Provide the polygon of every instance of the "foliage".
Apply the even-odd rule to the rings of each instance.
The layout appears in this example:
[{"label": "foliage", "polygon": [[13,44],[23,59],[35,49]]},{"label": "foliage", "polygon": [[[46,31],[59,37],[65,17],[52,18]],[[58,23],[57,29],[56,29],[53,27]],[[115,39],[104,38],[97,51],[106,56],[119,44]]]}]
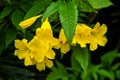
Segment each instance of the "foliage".
[{"label": "foliage", "polygon": [[[85,14],[93,13],[98,14],[100,9],[106,8],[113,5],[113,3],[109,0],[16,0],[0,0],[0,6],[2,10],[0,10],[0,70],[0,80],[36,80],[36,77],[39,77],[39,79],[44,80],[74,80],[103,80],[107,79],[112,80],[120,79],[120,70],[119,68],[120,64],[119,62],[115,62],[115,60],[120,58],[120,54],[118,51],[114,50],[108,52],[104,52],[104,55],[100,55],[101,60],[100,63],[96,64],[92,63],[91,58],[92,52],[95,52],[88,49],[89,45],[84,46],[86,47],[82,47],[81,48],[80,43],[75,46],[72,42],[75,34],[76,34],[76,27],[77,23],[83,23],[87,21],[83,20],[89,16]],[[15,46],[13,45],[15,45],[14,41],[17,39],[27,39],[29,43],[32,40],[36,34],[37,37],[37,33],[36,29],[38,29],[43,24],[47,17],[48,19],[49,17],[49,23],[51,24],[51,28],[53,32],[53,33],[50,34],[58,38],[59,36],[60,29],[63,28],[66,39],[69,46],[70,50],[64,54],[59,50],[52,45],[52,47],[56,54],[55,60],[53,60],[54,64],[53,68],[48,68],[47,67],[45,71],[39,71],[34,68],[34,66],[30,66],[26,67],[22,64],[24,64],[23,60],[18,60],[18,57],[14,56]],[[22,27],[18,24],[21,22],[32,17],[39,15],[43,15],[37,19],[29,28],[25,29],[21,28]],[[88,25],[90,25],[88,27],[95,24],[91,23],[95,17],[91,16],[88,23],[84,23]],[[66,62],[70,62],[70,64],[65,66],[65,62],[61,62],[63,61],[65,56],[69,57],[71,59],[65,59]],[[38,75],[43,73],[44,76],[45,77],[41,77]],[[51,40],[51,44],[52,44],[52,40],[48,38],[49,42]],[[90,30],[95,30],[92,28],[90,28]],[[84,29],[82,30],[88,30],[86,29],[82,28]],[[44,73],[46,71],[48,73]],[[46,63],[44,64],[47,64],[47,60]]]}]

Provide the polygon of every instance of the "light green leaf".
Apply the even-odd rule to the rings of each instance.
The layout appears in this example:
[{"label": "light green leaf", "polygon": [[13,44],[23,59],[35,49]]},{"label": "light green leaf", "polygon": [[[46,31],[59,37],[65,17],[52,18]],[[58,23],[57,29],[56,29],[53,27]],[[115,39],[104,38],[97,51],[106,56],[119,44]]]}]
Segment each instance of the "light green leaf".
[{"label": "light green leaf", "polygon": [[77,8],[75,4],[71,2],[66,2],[68,3],[62,3],[59,8],[60,19],[62,26],[62,27],[64,30],[66,37],[68,40],[69,44],[71,44],[74,34],[76,26],[77,21],[78,19],[77,20],[78,16],[78,13]]},{"label": "light green leaf", "polygon": [[4,11],[0,12],[0,19],[2,19],[8,15],[10,14],[13,9],[9,6],[7,6],[2,10]]},{"label": "light green leaf", "polygon": [[112,2],[109,0],[88,0],[88,1],[94,9],[99,9],[108,7],[112,5]]},{"label": "light green leaf", "polygon": [[19,25],[19,24],[23,19],[24,13],[23,12],[19,10],[15,10],[12,14],[11,18],[12,22],[12,23],[15,27],[17,30],[22,30],[22,29]]},{"label": "light green leaf", "polygon": [[47,8],[43,15],[43,20],[44,20],[48,17],[53,14],[59,10],[59,5],[60,7],[61,1],[59,0],[55,2],[52,2]]},{"label": "light green leaf", "polygon": [[32,6],[25,16],[24,19],[28,19],[29,18],[37,15],[41,13],[40,12],[44,10],[46,7],[47,6],[51,3],[51,0],[37,0],[39,1],[35,1],[34,5]]},{"label": "light green leaf", "polygon": [[16,30],[16,29],[12,27],[12,28],[9,29],[6,34],[6,39],[5,44],[6,42],[6,49],[8,45],[16,38],[18,30]]},{"label": "light green leaf", "polygon": [[88,63],[88,49],[86,48],[80,48],[78,45],[74,47],[73,51],[73,55],[80,65],[84,71],[87,71]]}]

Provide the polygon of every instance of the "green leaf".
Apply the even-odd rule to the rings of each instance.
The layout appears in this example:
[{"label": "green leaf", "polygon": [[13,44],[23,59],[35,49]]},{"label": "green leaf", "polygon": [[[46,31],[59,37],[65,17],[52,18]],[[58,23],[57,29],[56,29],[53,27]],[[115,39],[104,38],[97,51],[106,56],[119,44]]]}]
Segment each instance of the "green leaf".
[{"label": "green leaf", "polygon": [[49,73],[46,79],[47,80],[58,80],[59,79],[64,80],[68,80],[68,77],[67,72],[65,68],[62,64],[57,61],[56,61],[58,68],[55,67],[51,70],[53,71]]},{"label": "green leaf", "polygon": [[60,20],[65,33],[66,37],[68,40],[69,44],[71,44],[74,34],[77,22],[78,18],[77,20],[78,16],[78,13],[77,8],[75,4],[71,2],[66,2],[68,3],[62,3],[59,8]]},{"label": "green leaf", "polygon": [[29,18],[37,15],[41,13],[39,12],[42,12],[51,2],[51,0],[37,0],[39,1],[35,1],[34,5],[32,6],[25,16],[24,19],[28,19]]},{"label": "green leaf", "polygon": [[61,1],[59,0],[55,2],[52,2],[47,8],[43,15],[43,20],[44,20],[48,17],[53,14],[59,10],[59,5],[60,7]]},{"label": "green leaf", "polygon": [[117,51],[113,50],[113,51],[108,52],[104,54],[101,58],[101,59],[103,63],[107,64],[107,66],[110,66],[112,63],[114,59],[115,61],[115,58],[117,58],[119,54]]},{"label": "green leaf", "polygon": [[80,65],[84,71],[87,71],[88,63],[88,49],[86,48],[80,48],[78,45],[74,47],[73,51],[73,55]]},{"label": "green leaf", "polygon": [[[15,77],[18,78],[17,80],[19,80],[19,79],[21,80],[22,79],[22,80],[28,80],[28,79],[25,79],[25,76],[27,78],[31,77],[31,76],[35,76],[35,74],[32,72],[26,69],[23,68],[19,68],[19,67],[13,67],[13,66],[9,66],[9,65],[0,65],[1,72],[5,74],[10,74],[8,76],[11,77],[11,78],[14,77],[15,78]],[[14,80],[13,78],[12,80]],[[23,76],[24,76],[24,77]],[[24,79],[23,78],[24,78]],[[15,79],[16,80],[16,79]],[[30,80],[30,79],[29,80]]]},{"label": "green leaf", "polygon": [[6,34],[6,39],[5,44],[6,42],[6,49],[8,45],[16,38],[18,30],[16,30],[16,29],[12,27],[12,28],[9,29]]},{"label": "green leaf", "polygon": [[120,70],[117,70],[116,73],[117,78],[120,79]]},{"label": "green leaf", "polygon": [[0,19],[2,19],[8,15],[10,14],[13,9],[9,6],[6,6],[0,14]]},{"label": "green leaf", "polygon": [[19,24],[23,19],[24,13],[21,11],[17,9],[18,10],[16,10],[13,12],[11,17],[12,23],[15,27],[17,30],[23,30],[19,25]]},{"label": "green leaf", "polygon": [[98,71],[99,74],[110,79],[110,80],[114,80],[114,73],[109,71],[107,71],[103,69],[102,69]]},{"label": "green leaf", "polygon": [[118,63],[114,64],[111,68],[111,70],[115,71],[116,70],[120,67],[120,63]]},{"label": "green leaf", "polygon": [[109,0],[88,0],[88,1],[94,9],[99,9],[108,7],[112,5],[112,2]]},{"label": "green leaf", "polygon": [[1,53],[5,47],[5,39],[6,33],[4,32],[1,33],[0,31],[0,36],[1,34],[0,39],[0,55]]},{"label": "green leaf", "polygon": [[73,54],[71,56],[71,65],[73,70],[80,72],[81,68],[80,69],[80,64],[78,62],[75,58]]},{"label": "green leaf", "polygon": [[92,12],[96,10],[90,5],[91,4],[87,1],[89,0],[75,0],[73,1],[77,4],[79,11],[86,12]]}]

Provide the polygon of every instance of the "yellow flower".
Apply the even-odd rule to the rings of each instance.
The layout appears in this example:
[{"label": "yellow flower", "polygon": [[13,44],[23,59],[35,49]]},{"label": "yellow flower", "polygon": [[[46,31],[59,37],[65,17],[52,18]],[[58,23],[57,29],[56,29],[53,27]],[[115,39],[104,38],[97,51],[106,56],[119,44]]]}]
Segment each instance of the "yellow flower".
[{"label": "yellow flower", "polygon": [[45,44],[43,45],[46,45],[51,44],[49,45],[54,46],[58,44],[58,39],[53,37],[53,34],[50,23],[48,21],[48,17],[43,23],[41,27],[42,28],[37,28],[36,31],[36,37],[38,37],[41,42]]},{"label": "yellow flower", "polygon": [[21,40],[23,41],[19,40],[15,40],[15,47],[17,48],[14,53],[14,55],[18,56],[19,59],[25,59],[24,62],[24,63],[26,66],[31,65],[33,65],[33,62],[31,56],[33,55],[33,51],[32,53],[31,50],[28,49],[27,44],[27,40],[25,39]]},{"label": "yellow flower", "polygon": [[21,22],[19,24],[23,29],[27,28],[33,24],[40,16],[41,18],[41,15],[37,15],[37,16],[32,17]]},{"label": "yellow flower", "polygon": [[64,31],[65,30],[61,29],[59,35],[59,42],[57,46],[55,46],[56,49],[60,48],[60,51],[65,54],[66,53],[70,50],[70,46],[69,46],[68,42],[64,33]]},{"label": "yellow flower", "polygon": [[42,62],[44,59],[46,57],[50,59],[54,59],[55,57],[55,52],[53,51],[51,46],[49,45],[51,44],[47,44],[44,42],[43,44],[43,41],[39,40],[41,39],[35,36],[28,44],[29,49],[33,52],[34,52],[34,56],[33,56],[36,61],[38,62]]},{"label": "yellow flower", "polygon": [[42,62],[37,62],[36,64],[36,68],[41,71],[44,70],[45,70],[46,65],[49,69],[50,68],[53,66],[53,61],[49,60],[48,58],[44,58],[44,61]]},{"label": "yellow flower", "polygon": [[36,31],[36,36],[30,41],[28,45],[30,50],[34,52],[34,57],[37,62],[42,62],[46,56],[48,59],[54,59],[55,57],[55,53],[52,49],[54,46],[58,44],[58,39],[54,38],[53,35],[53,34],[50,23],[49,24],[48,19],[46,19],[43,23],[41,27],[42,28],[37,28]]},{"label": "yellow flower", "polygon": [[107,42],[107,40],[105,36],[103,35],[105,34],[107,30],[107,26],[104,24],[103,23],[100,27],[100,23],[98,21],[94,27],[94,29],[92,29],[89,36],[90,38],[90,50],[92,51],[96,49],[97,49],[98,45],[97,47],[97,44],[101,46],[105,46],[105,45]]},{"label": "yellow flower", "polygon": [[90,35],[91,28],[84,24],[78,23],[76,27],[75,34],[73,38],[72,44],[73,46],[77,44],[76,43],[80,44],[81,47],[86,47],[86,44],[89,43],[89,33]]}]

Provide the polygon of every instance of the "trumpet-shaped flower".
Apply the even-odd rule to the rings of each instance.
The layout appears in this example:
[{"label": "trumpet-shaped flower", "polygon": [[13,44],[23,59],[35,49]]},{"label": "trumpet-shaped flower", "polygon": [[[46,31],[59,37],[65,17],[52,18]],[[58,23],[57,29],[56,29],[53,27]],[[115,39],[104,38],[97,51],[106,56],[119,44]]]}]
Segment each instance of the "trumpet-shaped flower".
[{"label": "trumpet-shaped flower", "polygon": [[27,46],[27,40],[25,39],[21,40],[23,41],[19,40],[15,40],[15,46],[17,49],[15,51],[14,55],[18,56],[19,59],[25,59],[24,62],[24,63],[26,66],[31,65],[33,65],[33,62],[31,57],[33,54],[33,53]]},{"label": "trumpet-shaped flower", "polygon": [[53,65],[53,61],[52,61],[45,57],[43,61],[44,62],[37,62],[36,64],[36,68],[41,71],[44,70],[45,70],[46,66],[49,68],[51,68]]},{"label": "trumpet-shaped flower", "polygon": [[78,23],[76,27],[75,34],[73,38],[72,44],[73,46],[77,43],[80,44],[81,47],[86,47],[86,44],[89,43],[89,36],[91,29],[91,28],[84,24]]},{"label": "trumpet-shaped flower", "polygon": [[40,39],[38,40],[42,41],[40,42],[45,44],[43,45],[46,45],[51,44],[49,45],[54,46],[58,44],[58,39],[53,37],[53,34],[50,23],[48,21],[48,17],[43,23],[41,27],[42,28],[37,28],[36,31],[36,37]]},{"label": "trumpet-shaped flower", "polygon": [[105,45],[107,42],[107,40],[105,36],[103,35],[105,34],[107,30],[107,26],[104,24],[103,23],[100,27],[100,23],[98,21],[94,27],[94,29],[92,29],[89,36],[90,38],[90,50],[92,51],[96,49],[97,49],[98,45],[97,47],[97,44],[101,46],[105,46]]},{"label": "trumpet-shaped flower", "polygon": [[30,42],[29,47],[34,53],[35,51],[35,57],[34,55],[35,59],[36,60],[39,62],[42,62],[46,56],[48,59],[54,59],[55,57],[55,53],[52,49],[54,46],[58,44],[58,39],[54,38],[53,35],[53,34],[50,23],[48,21],[48,17],[43,23],[41,27],[42,28],[37,28],[36,31],[36,35],[32,41]]},{"label": "trumpet-shaped flower", "polygon": [[61,48],[60,49],[60,51],[65,54],[66,53],[70,50],[70,45],[69,47],[68,40],[67,41],[66,37],[64,33],[64,31],[65,30],[61,29],[59,35],[59,42],[57,46],[54,47],[57,49]]},{"label": "trumpet-shaped flower", "polygon": [[44,59],[46,57],[50,59],[54,59],[55,57],[55,52],[53,51],[51,46],[49,45],[51,44],[47,44],[44,42],[43,44],[43,40],[42,42],[38,37],[35,36],[29,43],[28,46],[31,51],[34,52],[34,56],[33,56],[36,61],[38,62],[42,62]]},{"label": "trumpet-shaped flower", "polygon": [[27,28],[33,24],[40,16],[41,18],[41,15],[37,15],[37,16],[32,17],[21,22],[19,24],[23,29]]}]

